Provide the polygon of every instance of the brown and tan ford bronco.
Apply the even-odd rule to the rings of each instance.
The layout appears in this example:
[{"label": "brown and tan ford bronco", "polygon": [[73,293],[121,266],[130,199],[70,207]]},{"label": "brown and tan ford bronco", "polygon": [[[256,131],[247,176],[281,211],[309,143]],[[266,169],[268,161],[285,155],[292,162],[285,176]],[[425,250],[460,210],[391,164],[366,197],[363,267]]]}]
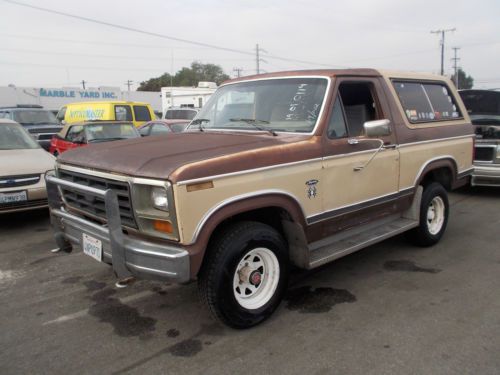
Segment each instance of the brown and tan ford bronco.
[{"label": "brown and tan ford bronco", "polygon": [[291,267],[311,269],[403,232],[416,244],[429,247],[439,241],[445,231],[449,214],[447,191],[468,182],[472,171],[473,129],[463,103],[449,80],[440,76],[381,71],[368,69],[281,72],[237,79],[222,85],[190,124],[186,132],[157,137],[96,145],[66,152],[59,157],[54,174],[47,177],[52,222],[59,247],[69,252],[74,244],[80,246],[86,254],[110,264],[119,279],[145,278],[185,283],[197,279],[202,298],[216,318],[231,327],[244,328],[258,324],[271,315],[282,299]]}]

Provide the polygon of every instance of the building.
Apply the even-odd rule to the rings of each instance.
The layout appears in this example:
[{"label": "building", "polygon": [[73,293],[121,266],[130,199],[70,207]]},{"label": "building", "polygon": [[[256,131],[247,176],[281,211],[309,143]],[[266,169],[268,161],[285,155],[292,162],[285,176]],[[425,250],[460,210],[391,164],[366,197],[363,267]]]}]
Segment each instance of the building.
[{"label": "building", "polygon": [[159,113],[162,109],[162,102],[159,92],[127,91],[121,91],[119,87],[106,87],[88,88],[85,90],[73,87],[51,88],[21,87],[17,87],[13,85],[0,87],[0,107],[11,106],[15,106],[19,104],[34,104],[41,105],[46,109],[56,112],[63,106],[73,102],[90,101],[121,100],[146,102],[150,104],[155,112]]},{"label": "building", "polygon": [[178,107],[201,108],[207,101],[217,88],[216,82],[199,82],[198,87],[161,87],[162,112],[164,116],[167,109],[174,107]]}]

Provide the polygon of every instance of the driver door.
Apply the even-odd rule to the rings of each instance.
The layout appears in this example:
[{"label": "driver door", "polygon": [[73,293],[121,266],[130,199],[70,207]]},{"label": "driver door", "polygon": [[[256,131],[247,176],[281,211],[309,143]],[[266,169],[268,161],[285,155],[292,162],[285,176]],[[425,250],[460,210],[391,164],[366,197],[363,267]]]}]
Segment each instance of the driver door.
[{"label": "driver door", "polygon": [[[341,78],[337,79],[334,97],[327,130],[324,136],[323,151],[324,158],[323,165],[324,212],[317,218],[324,223],[324,235],[332,234],[337,231],[364,223],[394,212],[396,208],[394,204],[398,194],[399,172],[399,153],[393,128],[390,135],[378,139],[365,137],[363,124],[368,121],[386,119],[391,120],[389,108],[385,102],[378,99],[383,95],[378,78]],[[382,140],[383,146],[379,151]]]}]

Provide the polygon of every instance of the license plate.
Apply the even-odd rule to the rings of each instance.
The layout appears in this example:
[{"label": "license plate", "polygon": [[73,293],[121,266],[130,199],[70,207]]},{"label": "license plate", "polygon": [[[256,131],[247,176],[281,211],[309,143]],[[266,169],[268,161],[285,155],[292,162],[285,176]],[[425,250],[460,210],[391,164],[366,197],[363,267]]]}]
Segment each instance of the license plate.
[{"label": "license plate", "polygon": [[84,232],[83,237],[83,241],[82,248],[83,246],[83,251],[85,254],[90,256],[99,261],[102,261],[102,241],[86,234]]},{"label": "license plate", "polygon": [[1,193],[0,194],[0,204],[4,203],[4,204],[21,202],[26,201],[27,201],[27,195],[26,191],[19,191],[21,192]]}]

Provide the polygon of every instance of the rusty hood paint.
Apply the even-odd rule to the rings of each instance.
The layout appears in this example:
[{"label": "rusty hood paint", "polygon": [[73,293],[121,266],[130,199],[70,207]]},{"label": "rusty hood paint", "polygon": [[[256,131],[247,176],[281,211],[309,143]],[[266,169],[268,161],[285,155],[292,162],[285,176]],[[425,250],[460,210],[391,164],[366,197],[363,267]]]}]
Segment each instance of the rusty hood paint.
[{"label": "rusty hood paint", "polygon": [[[164,136],[159,136],[90,145],[87,147],[70,150],[60,155],[58,159],[59,163],[96,170],[127,175],[137,177],[178,180],[184,179],[197,178],[249,168],[279,163],[282,157],[276,157],[283,145],[306,140],[312,136],[283,135],[273,136],[267,133],[232,133],[210,132],[187,132]],[[283,155],[290,162],[290,155]],[[247,152],[251,153],[250,158]]]}]

